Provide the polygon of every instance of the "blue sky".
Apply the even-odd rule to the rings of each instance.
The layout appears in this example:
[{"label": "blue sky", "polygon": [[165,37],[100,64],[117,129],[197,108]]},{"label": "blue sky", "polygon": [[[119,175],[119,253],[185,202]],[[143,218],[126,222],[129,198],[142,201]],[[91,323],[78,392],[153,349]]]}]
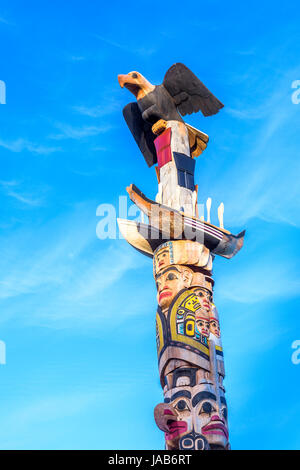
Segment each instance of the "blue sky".
[{"label": "blue sky", "polygon": [[292,104],[292,82],[300,79],[300,6],[293,2],[252,2],[190,1],[185,10],[180,0],[166,1],[158,7],[139,2],[26,1],[2,1],[0,9],[0,80],[6,81],[7,105],[0,105],[0,273],[0,339],[7,344],[7,364],[0,366],[0,449],[163,449],[164,440],[153,419],[153,407],[163,399],[158,377],[154,328],[156,303],[151,261],[136,253],[124,240],[100,240],[96,238],[97,206],[103,203],[117,204],[120,195],[126,196],[125,187],[133,181],[152,199],[157,190],[154,168],[148,169],[123,120],[122,109],[133,97],[119,87],[116,74],[139,70],[153,83],[160,84],[168,67],[181,60],[226,104],[218,115],[207,119],[197,114],[186,120],[211,136],[209,146],[196,165],[196,181],[199,185],[199,203],[212,197],[213,222],[217,223],[216,208],[222,200],[225,205],[225,226],[234,233],[247,228],[244,248],[233,260],[216,259],[214,265],[216,303],[220,312],[225,360],[231,443],[234,449],[299,449],[300,366],[292,363],[292,341],[300,339],[299,223],[299,190],[300,105]]}]

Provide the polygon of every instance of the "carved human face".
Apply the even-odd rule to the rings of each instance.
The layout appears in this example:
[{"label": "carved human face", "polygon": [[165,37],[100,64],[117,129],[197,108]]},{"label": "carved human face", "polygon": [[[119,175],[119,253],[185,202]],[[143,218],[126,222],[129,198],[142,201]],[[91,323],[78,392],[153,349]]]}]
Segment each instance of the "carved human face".
[{"label": "carved human face", "polygon": [[199,333],[206,337],[209,337],[210,327],[210,323],[208,314],[207,316],[197,315],[197,311],[196,313],[196,326]]},{"label": "carved human face", "polygon": [[192,277],[192,273],[186,268],[178,265],[174,265],[165,269],[156,276],[157,295],[157,299],[159,306],[163,309],[168,308],[174,298],[179,291],[190,286],[191,281]]},{"label": "carved human face", "polygon": [[220,338],[220,327],[218,319],[212,318],[210,320],[210,332],[218,338]]},{"label": "carved human face", "polygon": [[166,394],[171,395],[169,404],[164,404],[163,416],[165,420],[163,429],[156,418],[157,425],[165,431],[166,445],[167,449],[195,449],[204,448],[199,446],[199,441],[201,446],[207,442],[210,448],[221,449],[227,449],[229,444],[228,439],[227,410],[226,400],[223,393],[220,389],[220,396],[217,398],[214,387],[210,384],[200,384],[193,387],[185,387],[173,389]]},{"label": "carved human face", "polygon": [[155,271],[158,272],[164,268],[170,265],[170,255],[169,248],[170,247],[166,246],[164,247],[156,253],[155,258]]},{"label": "carved human face", "polygon": [[198,297],[201,308],[205,316],[211,312],[212,299],[212,295],[211,294],[207,289],[200,287],[194,289],[194,292],[197,296]]},{"label": "carved human face", "polygon": [[210,314],[210,332],[218,338],[220,338],[221,334],[220,335],[220,330],[219,317],[217,309],[215,305],[213,304],[212,303],[212,308]]}]

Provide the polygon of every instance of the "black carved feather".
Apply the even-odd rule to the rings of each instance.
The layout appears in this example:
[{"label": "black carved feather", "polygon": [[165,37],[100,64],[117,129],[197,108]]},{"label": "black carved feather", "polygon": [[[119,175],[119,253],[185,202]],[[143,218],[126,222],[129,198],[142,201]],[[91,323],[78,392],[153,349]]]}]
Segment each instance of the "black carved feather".
[{"label": "black carved feather", "polygon": [[201,110],[204,116],[209,116],[215,114],[224,106],[191,71],[183,63],[176,63],[169,68],[165,75],[163,83],[164,86],[173,98],[180,113],[182,116]]},{"label": "black carved feather", "polygon": [[144,157],[149,167],[150,167],[157,162],[157,158],[154,143],[155,136],[152,132],[151,128],[151,124],[143,120],[141,112],[136,102],[131,102],[124,107],[123,112],[124,117],[127,124],[132,134]]}]

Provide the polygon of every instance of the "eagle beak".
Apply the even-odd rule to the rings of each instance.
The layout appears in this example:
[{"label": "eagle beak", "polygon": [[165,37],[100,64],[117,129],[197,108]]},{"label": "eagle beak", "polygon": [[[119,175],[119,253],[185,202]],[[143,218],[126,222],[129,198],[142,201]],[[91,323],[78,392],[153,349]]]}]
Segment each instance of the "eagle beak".
[{"label": "eagle beak", "polygon": [[137,98],[138,94],[140,91],[140,86],[136,81],[130,74],[125,74],[127,75],[120,74],[122,75],[118,75],[118,79],[119,83],[122,88],[124,87],[127,89]]},{"label": "eagle beak", "polygon": [[126,78],[128,81],[128,75],[120,74],[118,76],[118,80],[121,87],[123,88],[125,83],[126,83]]}]

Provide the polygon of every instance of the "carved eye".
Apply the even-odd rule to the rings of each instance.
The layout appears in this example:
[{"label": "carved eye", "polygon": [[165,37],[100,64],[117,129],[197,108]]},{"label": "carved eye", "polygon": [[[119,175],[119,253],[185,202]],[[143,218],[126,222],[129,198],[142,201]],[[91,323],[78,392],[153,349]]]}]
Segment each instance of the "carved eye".
[{"label": "carved eye", "polygon": [[166,279],[169,280],[173,280],[177,279],[177,276],[175,274],[171,273],[169,273]]},{"label": "carved eye", "polygon": [[185,400],[179,400],[176,405],[175,408],[176,409],[179,411],[184,411],[189,410],[188,406]]},{"label": "carved eye", "polygon": [[137,72],[136,74],[135,72],[131,74],[132,78],[136,79],[137,78],[138,78]]},{"label": "carved eye", "polygon": [[210,402],[204,402],[201,408],[200,413],[200,414],[202,413],[211,414],[213,410],[214,412],[215,410]]}]

